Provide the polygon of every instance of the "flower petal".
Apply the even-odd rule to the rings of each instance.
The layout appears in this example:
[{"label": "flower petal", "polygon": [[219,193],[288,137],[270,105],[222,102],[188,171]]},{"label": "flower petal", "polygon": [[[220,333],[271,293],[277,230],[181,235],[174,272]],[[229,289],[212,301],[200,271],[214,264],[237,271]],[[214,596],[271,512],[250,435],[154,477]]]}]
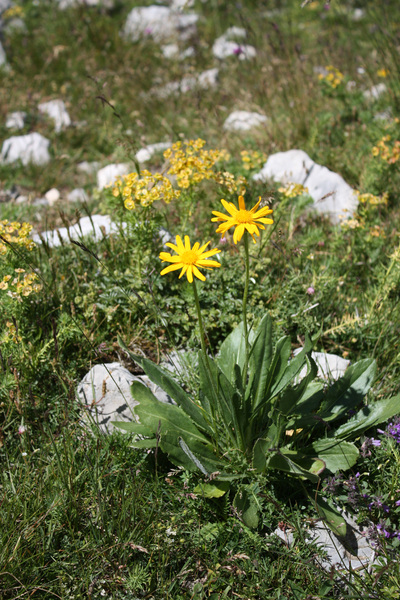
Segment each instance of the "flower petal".
[{"label": "flower petal", "polygon": [[226,202],[225,200],[221,199],[221,203],[222,203],[224,207],[227,211],[232,217],[235,217],[238,212],[238,211],[234,204],[230,202]]},{"label": "flower petal", "polygon": [[205,277],[199,270],[196,266],[197,265],[193,265],[193,272],[196,277],[202,281],[205,281],[206,278]]},{"label": "flower petal", "polygon": [[244,198],[241,194],[238,198],[239,204],[239,209],[242,210],[246,210]]},{"label": "flower petal", "polygon": [[161,271],[160,275],[165,275],[165,274],[175,270],[178,270],[183,265],[179,264],[172,264],[168,266]]},{"label": "flower petal", "polygon": [[238,241],[240,241],[243,235],[245,229],[245,225],[242,223],[240,223],[236,228],[233,235],[233,240],[236,245]]}]

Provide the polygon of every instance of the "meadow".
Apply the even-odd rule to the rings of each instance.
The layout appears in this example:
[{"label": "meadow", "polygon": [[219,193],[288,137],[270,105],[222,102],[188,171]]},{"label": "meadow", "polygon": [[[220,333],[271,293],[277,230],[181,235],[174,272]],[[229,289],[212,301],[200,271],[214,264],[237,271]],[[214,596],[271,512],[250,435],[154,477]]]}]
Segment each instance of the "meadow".
[{"label": "meadow", "polygon": [[[400,599],[399,545],[400,541],[400,75],[399,2],[271,0],[156,2],[181,16],[197,14],[196,22],[166,35],[167,25],[147,27],[134,40],[123,31],[132,8],[152,5],[152,1],[57,2],[53,0],[0,1],[0,38],[6,59],[0,67],[0,288],[0,599],[125,600],[277,599],[282,600],[369,598]],[[145,373],[177,403],[163,405],[137,381],[132,388],[138,420],[106,434],[87,418],[76,388],[92,366],[116,361],[138,376]],[[271,154],[300,148],[316,163],[340,174],[357,195],[358,209],[335,222],[318,209],[306,186],[256,178]],[[310,529],[320,519],[344,541],[343,514],[350,515],[367,538],[374,555],[366,568],[324,567],[325,550],[310,538]],[[42,164],[8,159],[3,146],[10,137],[39,133],[49,141],[49,158]],[[46,232],[109,214],[114,230],[50,244]],[[334,354],[351,362],[341,380],[319,380],[311,351]],[[233,111],[247,111],[263,117],[253,128],[232,130],[225,124]],[[58,127],[39,105],[61,98],[70,118]],[[100,185],[96,172],[110,164],[128,165],[110,185]],[[160,366],[178,351],[185,359],[173,374]],[[229,32],[226,56],[216,57],[215,40]],[[18,127],[7,120],[16,111],[24,113]],[[143,158],[140,151],[152,144],[163,144]]]}]

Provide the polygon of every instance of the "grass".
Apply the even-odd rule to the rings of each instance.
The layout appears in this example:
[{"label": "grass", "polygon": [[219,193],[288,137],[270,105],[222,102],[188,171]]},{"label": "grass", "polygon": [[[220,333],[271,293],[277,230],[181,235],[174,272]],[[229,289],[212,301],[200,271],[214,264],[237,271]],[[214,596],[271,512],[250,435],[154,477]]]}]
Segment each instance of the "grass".
[{"label": "grass", "polygon": [[[0,256],[0,281],[19,267],[36,273],[42,290],[16,299],[0,288],[0,464],[0,598],[172,599],[400,598],[400,580],[396,558],[400,522],[399,447],[392,437],[372,429],[356,441],[361,453],[358,465],[332,483],[328,472],[321,476],[320,489],[354,514],[360,523],[374,525],[378,551],[373,572],[365,573],[324,572],[316,559],[321,550],[306,541],[307,526],[318,516],[315,507],[288,475],[262,474],[253,481],[261,516],[258,528],[249,530],[235,509],[232,494],[210,500],[194,492],[199,477],[172,465],[159,449],[148,452],[131,448],[132,438],[124,434],[102,435],[83,424],[76,396],[76,385],[95,363],[121,361],[133,372],[140,372],[119,346],[118,339],[157,362],[175,349],[199,349],[193,288],[171,274],[160,278],[158,227],[219,245],[210,216],[222,197],[235,201],[238,195],[208,180],[189,190],[189,199],[130,212],[108,191],[97,191],[95,177],[81,172],[77,166],[80,161],[133,162],[136,151],[148,143],[204,138],[208,148],[226,149],[231,156],[224,166],[236,176],[248,176],[246,199],[268,198],[276,221],[250,250],[253,268],[249,292],[249,320],[256,325],[268,309],[273,319],[275,339],[290,334],[293,349],[303,344],[306,334],[318,337],[316,350],[336,353],[353,361],[374,357],[379,367],[370,400],[388,398],[400,391],[400,365],[399,162],[388,163],[371,153],[384,135],[399,140],[399,66],[395,25],[400,16],[398,2],[364,2],[364,18],[352,21],[357,2],[332,2],[328,11],[321,2],[277,1],[272,3],[196,1],[194,10],[200,15],[197,34],[190,41],[195,53],[186,60],[166,59],[151,38],[131,43],[119,35],[130,9],[140,3],[116,2],[112,9],[79,6],[60,12],[51,1],[19,3],[27,31],[6,32],[2,41],[11,70],[0,70],[0,139],[37,131],[50,140],[52,159],[48,166],[0,165],[0,220],[29,222],[37,233],[78,221],[81,216],[103,213],[129,225],[121,234],[84,242],[86,249],[65,242],[58,249],[40,245],[30,252],[20,245]],[[261,167],[247,171],[240,155],[243,150],[269,154],[301,147],[318,163],[340,173],[360,193],[387,194],[387,204],[360,204],[354,228],[333,226],[326,218],[309,213],[304,195],[288,200],[275,183],[259,184],[249,178]],[[241,251],[229,241],[222,249],[218,276],[211,273],[199,291],[209,350],[215,354],[226,336],[241,320],[245,279]],[[213,59],[212,42],[232,25],[245,27],[258,55],[251,61]],[[216,66],[220,69],[217,88],[190,91],[163,99],[155,92],[165,84]],[[268,115],[268,125],[244,134],[227,133],[222,126],[230,111],[243,109]],[[51,120],[38,111],[38,103],[63,98],[74,125],[56,134]],[[333,65],[344,75],[343,83],[335,88],[319,78],[315,68]],[[16,133],[5,128],[6,115],[17,109],[28,113],[24,129]],[[50,207],[33,203],[54,186],[61,192],[62,200]],[[65,202],[68,191],[82,186],[90,196],[86,205]],[[289,548],[272,534],[278,528],[295,532],[295,543]],[[367,100],[362,92],[381,82],[388,88],[377,100]],[[198,373],[190,371],[179,374],[188,389],[197,390]],[[160,153],[149,162],[152,173],[166,168]],[[22,204],[9,199],[12,190],[30,199]],[[391,116],[384,121],[375,116],[388,109]],[[369,446],[371,437],[381,441],[381,446]]]}]

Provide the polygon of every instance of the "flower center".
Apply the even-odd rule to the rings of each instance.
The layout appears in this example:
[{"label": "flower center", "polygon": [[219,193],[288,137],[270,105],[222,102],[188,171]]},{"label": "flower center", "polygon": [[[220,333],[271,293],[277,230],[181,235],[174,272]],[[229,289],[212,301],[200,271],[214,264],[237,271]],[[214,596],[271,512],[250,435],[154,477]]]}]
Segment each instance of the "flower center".
[{"label": "flower center", "polygon": [[236,213],[235,217],[237,222],[240,223],[249,223],[253,221],[252,216],[250,212],[246,210],[240,210]]},{"label": "flower center", "polygon": [[198,258],[198,257],[197,253],[191,250],[189,251],[185,251],[181,256],[181,262],[184,264],[190,265],[195,264]]}]

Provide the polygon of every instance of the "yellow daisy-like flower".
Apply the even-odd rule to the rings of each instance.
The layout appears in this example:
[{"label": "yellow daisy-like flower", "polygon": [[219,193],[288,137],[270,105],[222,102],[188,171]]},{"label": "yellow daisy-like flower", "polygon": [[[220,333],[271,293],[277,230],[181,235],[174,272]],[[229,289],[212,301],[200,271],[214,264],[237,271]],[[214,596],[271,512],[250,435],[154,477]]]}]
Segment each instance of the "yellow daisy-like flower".
[{"label": "yellow daisy-like flower", "polygon": [[208,242],[202,246],[197,242],[191,247],[189,236],[184,236],[184,244],[179,234],[176,237],[176,245],[169,243],[165,244],[178,254],[174,256],[167,252],[161,252],[159,258],[164,262],[168,262],[173,263],[161,271],[161,275],[175,270],[182,269],[179,278],[181,278],[185,273],[189,282],[193,283],[193,275],[204,282],[205,277],[198,269],[203,268],[209,269],[213,267],[221,267],[220,263],[214,260],[207,260],[212,256],[221,252],[217,249],[205,251],[210,242]]},{"label": "yellow daisy-like flower", "polygon": [[229,215],[216,211],[212,213],[215,217],[211,219],[214,222],[222,222],[215,232],[224,234],[232,227],[236,227],[232,238],[235,244],[240,241],[245,231],[249,232],[253,239],[254,243],[256,243],[255,235],[259,236],[259,229],[265,229],[264,224],[273,224],[273,219],[264,217],[274,211],[267,207],[262,208],[258,210],[261,201],[261,197],[253,208],[246,210],[244,197],[239,195],[239,211],[234,204],[223,199],[221,201]]}]

